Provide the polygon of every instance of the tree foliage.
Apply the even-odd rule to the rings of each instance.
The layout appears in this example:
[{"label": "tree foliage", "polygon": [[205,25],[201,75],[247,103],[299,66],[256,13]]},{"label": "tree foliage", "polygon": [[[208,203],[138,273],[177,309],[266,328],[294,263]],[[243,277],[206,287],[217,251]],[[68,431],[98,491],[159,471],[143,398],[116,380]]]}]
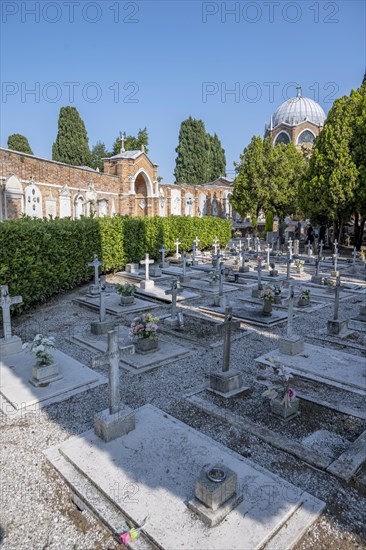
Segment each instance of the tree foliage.
[{"label": "tree foliage", "polygon": [[337,99],[330,110],[323,129],[315,142],[314,151],[309,163],[309,167],[302,186],[302,211],[316,221],[322,221],[327,220],[333,222],[337,236],[341,236],[342,225],[353,216],[355,223],[355,245],[360,248],[362,236],[366,213],[366,85],[365,83],[356,91],[352,91],[350,95]]},{"label": "tree foliage", "polygon": [[190,117],[181,123],[179,135],[179,142],[175,151],[177,154],[174,174],[176,183],[201,184],[206,183],[226,174],[226,163],[225,152],[216,133],[213,136],[206,132],[205,126],[203,121],[194,119]]},{"label": "tree foliage", "polygon": [[253,226],[256,226],[258,216],[261,210],[265,212],[270,211],[281,219],[296,212],[298,188],[301,177],[305,169],[305,161],[303,155],[297,151],[293,144],[286,145],[281,143],[273,146],[271,139],[267,136],[264,140],[259,136],[253,136],[250,144],[244,149],[240,163],[235,164],[237,176],[234,182],[234,189],[231,200],[233,207],[242,217],[251,216]]},{"label": "tree foliage", "polygon": [[[149,138],[147,129],[148,128],[139,129],[137,136],[128,135],[125,139],[124,147],[126,151],[142,150],[142,147],[147,155],[149,149],[148,148]],[[118,155],[121,150],[121,138],[117,137],[114,142],[113,147],[113,155]]]},{"label": "tree foliage", "polygon": [[62,162],[76,166],[91,166],[91,157],[88,144],[88,139],[85,126],[76,108],[71,106],[67,106],[60,109],[58,124],[58,134],[52,148],[52,159],[56,161]]},{"label": "tree foliage", "polygon": [[101,172],[103,172],[104,167],[104,163],[101,159],[111,156],[111,153],[107,150],[105,145],[103,142],[99,141],[92,147],[91,152],[91,167],[96,170],[97,168]]},{"label": "tree foliage", "polygon": [[33,155],[33,152],[31,148],[27,138],[24,136],[20,134],[11,134],[13,135],[9,135],[8,139],[7,144],[8,149],[21,152],[28,154]]}]

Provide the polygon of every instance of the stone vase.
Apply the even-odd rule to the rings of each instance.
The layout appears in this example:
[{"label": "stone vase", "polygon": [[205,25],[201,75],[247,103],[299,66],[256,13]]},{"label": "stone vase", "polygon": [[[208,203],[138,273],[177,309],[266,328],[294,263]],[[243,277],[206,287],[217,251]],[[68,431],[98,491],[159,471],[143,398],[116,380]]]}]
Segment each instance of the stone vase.
[{"label": "stone vase", "polygon": [[311,304],[310,303],[308,300],[300,298],[298,301],[297,305],[300,307],[305,307]]},{"label": "stone vase", "polygon": [[281,295],[275,295],[274,299],[274,303],[276,304],[280,304],[282,300]]},{"label": "stone vase", "polygon": [[262,314],[265,316],[271,316],[272,314],[272,302],[269,300],[265,300],[263,301],[263,305]]},{"label": "stone vase", "polygon": [[219,281],[210,281],[209,286],[212,287],[218,287],[219,285]]},{"label": "stone vase", "polygon": [[121,295],[120,300],[120,304],[123,306],[125,306],[133,304],[135,302],[135,298],[132,294],[132,296],[125,296]]},{"label": "stone vase", "polygon": [[274,415],[287,420],[297,415],[299,411],[300,400],[296,397],[291,403],[291,407],[285,407],[285,403],[284,405],[281,398],[270,399],[270,410]]},{"label": "stone vase", "polygon": [[304,270],[303,266],[299,267],[296,267],[297,272],[298,274],[302,274],[304,271]]},{"label": "stone vase", "polygon": [[139,339],[138,339],[135,345],[136,351],[143,354],[155,352],[158,348],[158,340],[154,339],[146,338],[141,338]]},{"label": "stone vase", "polygon": [[51,382],[60,378],[59,371],[59,365],[56,363],[52,363],[48,365],[40,365],[36,364],[32,366],[32,376],[31,383],[36,386],[47,385]]}]

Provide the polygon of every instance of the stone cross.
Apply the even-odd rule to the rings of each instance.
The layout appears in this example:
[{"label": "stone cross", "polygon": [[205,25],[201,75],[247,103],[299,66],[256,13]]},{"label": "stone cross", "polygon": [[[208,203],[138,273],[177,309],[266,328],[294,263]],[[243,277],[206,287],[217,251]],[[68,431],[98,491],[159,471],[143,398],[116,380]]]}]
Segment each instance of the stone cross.
[{"label": "stone cross", "polygon": [[337,272],[338,260],[338,252],[335,252],[333,256],[334,271]]},{"label": "stone cross", "polygon": [[340,283],[341,285],[340,276],[337,276],[336,280],[335,295],[334,315],[334,317],[333,315],[334,320],[338,320],[339,312],[339,308],[340,294],[341,288]]},{"label": "stone cross", "polygon": [[219,246],[219,242],[217,238],[218,237],[215,237],[213,245],[214,249],[214,254],[217,255]]},{"label": "stone cross", "polygon": [[311,244],[309,239],[307,246],[308,250],[308,258],[310,258],[311,254]]},{"label": "stone cross", "polygon": [[266,250],[267,254],[267,267],[269,270],[270,266],[270,253],[271,249],[269,244],[268,242]]},{"label": "stone cross", "polygon": [[223,296],[223,287],[225,271],[224,264],[223,262],[220,262],[219,267],[219,296]]},{"label": "stone cross", "polygon": [[186,251],[183,251],[182,256],[182,263],[183,273],[183,277],[186,277],[186,273],[187,263]]},{"label": "stone cross", "polygon": [[290,251],[288,251],[287,258],[287,265],[286,280],[288,281],[290,280],[291,268],[292,258],[290,256]]},{"label": "stone cross", "polygon": [[294,241],[294,253],[295,255],[299,255],[299,241],[300,240],[296,239]]},{"label": "stone cross", "polygon": [[197,235],[196,237],[193,242],[194,242],[197,250],[198,250],[198,244],[200,241],[200,240]]},{"label": "stone cross", "polygon": [[324,245],[323,240],[321,240],[319,246],[319,257],[322,258],[323,250]]},{"label": "stone cross", "polygon": [[251,238],[249,234],[246,238],[247,242],[247,246],[248,250],[250,250],[251,240]]},{"label": "stone cross", "polygon": [[160,253],[161,251],[162,259],[162,264],[166,263],[165,262],[165,253],[167,250],[164,245],[163,243],[161,250],[160,248],[159,251]]},{"label": "stone cross", "polygon": [[141,260],[140,263],[141,264],[145,266],[145,280],[148,281],[149,279],[149,265],[154,263],[154,260],[150,260],[149,258],[149,254],[147,252],[145,255],[145,260]]},{"label": "stone cross", "polygon": [[244,268],[245,267],[246,253],[245,245],[241,252],[242,262],[242,268]]},{"label": "stone cross", "polygon": [[259,251],[259,239],[257,236],[255,239],[255,253],[257,254]]},{"label": "stone cross", "polygon": [[225,308],[225,321],[222,323],[221,328],[224,332],[223,361],[222,371],[227,373],[230,369],[231,338],[232,328],[240,326],[240,321],[232,321],[232,307],[229,306]]},{"label": "stone cross", "polygon": [[94,283],[97,287],[99,284],[99,266],[103,266],[104,264],[98,260],[98,255],[96,254],[95,253],[93,262],[89,262],[87,265],[89,266],[87,267],[94,267]]},{"label": "stone cross", "polygon": [[120,131],[120,138],[121,144],[120,153],[126,152],[125,151],[125,145],[126,135],[124,132],[123,135]]},{"label": "stone cross", "polygon": [[93,360],[93,366],[101,367],[108,365],[109,367],[109,413],[112,415],[117,414],[120,410],[121,405],[120,400],[119,364],[120,359],[125,355],[134,353],[134,345],[119,348],[118,337],[117,331],[113,330],[108,332],[108,348],[106,353]]},{"label": "stone cross", "polygon": [[197,246],[194,240],[192,248],[192,258],[193,264],[194,264],[196,260]]},{"label": "stone cross", "polygon": [[275,249],[275,240],[273,236],[271,241],[272,247],[273,252]]},{"label": "stone cross", "polygon": [[239,253],[240,253],[242,249],[242,242],[240,238],[238,245],[238,247]]},{"label": "stone cross", "polygon": [[334,254],[337,254],[338,252],[338,243],[336,239],[335,239],[333,244],[334,248]]},{"label": "stone cross", "polygon": [[178,239],[173,243],[176,245],[176,256],[179,256],[179,245],[181,244]]},{"label": "stone cross", "polygon": [[258,290],[261,290],[262,288],[261,276],[262,268],[262,261],[261,257],[258,257]]},{"label": "stone cross", "polygon": [[318,257],[315,261],[316,268],[316,272],[315,274],[318,278],[319,274],[319,270],[321,259],[321,258],[319,255]]},{"label": "stone cross", "polygon": [[22,297],[20,296],[16,296],[10,297],[8,287],[7,285],[2,285],[0,288],[1,292],[0,297],[0,305],[2,309],[3,333],[5,341],[10,340],[12,336],[11,323],[10,306],[14,304],[18,304],[23,302]]},{"label": "stone cross", "polygon": [[292,260],[293,252],[292,244],[293,242],[291,238],[288,241],[288,246],[289,256],[290,260]]},{"label": "stone cross", "polygon": [[176,305],[177,301],[177,296],[183,292],[183,289],[178,286],[178,281],[174,279],[171,283],[171,288],[165,291],[165,295],[171,295],[172,297],[171,310],[171,318],[173,319],[177,318],[177,309]]},{"label": "stone cross", "polygon": [[105,322],[106,318],[106,311],[105,298],[106,284],[106,280],[105,276],[101,276],[100,278],[99,287],[99,320],[101,323]]},{"label": "stone cross", "polygon": [[293,335],[293,318],[294,298],[294,288],[293,284],[291,284],[289,290],[289,300],[288,309],[287,330],[287,338],[291,338]]}]

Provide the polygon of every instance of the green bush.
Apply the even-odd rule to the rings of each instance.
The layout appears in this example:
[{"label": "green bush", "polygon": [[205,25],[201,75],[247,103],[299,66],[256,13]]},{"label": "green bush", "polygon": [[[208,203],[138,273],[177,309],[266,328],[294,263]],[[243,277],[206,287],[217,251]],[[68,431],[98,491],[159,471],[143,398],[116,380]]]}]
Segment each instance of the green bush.
[{"label": "green bush", "polygon": [[197,218],[173,216],[168,218],[133,218],[126,216],[116,216],[112,218],[83,218],[79,220],[62,219],[48,220],[39,220],[28,218],[5,221],[0,224],[0,284],[8,284],[11,295],[21,295],[23,299],[23,307],[39,302],[44,302],[52,296],[90,281],[93,275],[93,269],[87,267],[87,263],[92,261],[95,253],[103,263],[103,272],[112,272],[122,269],[126,263],[140,261],[147,252],[157,260],[160,255],[159,250],[162,244],[171,252],[175,251],[174,241],[178,238],[181,243],[180,249],[190,250],[195,236],[200,239],[199,248],[206,248],[212,245],[213,239],[217,237],[221,245],[226,245],[230,239],[231,225],[229,221],[216,218]]}]

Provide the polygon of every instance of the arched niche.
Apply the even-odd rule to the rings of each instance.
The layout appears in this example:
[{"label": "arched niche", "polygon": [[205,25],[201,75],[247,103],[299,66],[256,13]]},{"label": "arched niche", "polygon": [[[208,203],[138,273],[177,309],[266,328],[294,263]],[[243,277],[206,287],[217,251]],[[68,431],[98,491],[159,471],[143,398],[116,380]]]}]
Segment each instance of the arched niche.
[{"label": "arched niche", "polygon": [[185,201],[185,215],[188,216],[193,216],[194,210],[194,195],[191,193],[189,192],[185,194],[184,203]]},{"label": "arched niche", "polygon": [[166,207],[167,201],[163,188],[160,188],[159,191],[159,216],[161,217],[165,217],[166,215]]},{"label": "arched niche", "polygon": [[75,196],[74,201],[74,217],[75,219],[79,219],[82,217],[81,216],[85,215],[85,200],[83,196],[84,195],[79,194]]},{"label": "arched niche", "polygon": [[207,214],[207,198],[205,194],[201,192],[198,197],[198,216],[206,216]]},{"label": "arched niche", "polygon": [[134,176],[134,190],[136,195],[146,197],[153,197],[153,188],[151,180],[147,173],[144,169],[140,169]]},{"label": "arched niche", "polygon": [[181,215],[181,191],[178,189],[171,189],[171,214],[174,215]]},{"label": "arched niche", "polygon": [[64,185],[61,190],[59,194],[60,215],[58,216],[61,218],[67,217],[71,217],[71,194],[69,189],[67,185]]}]

